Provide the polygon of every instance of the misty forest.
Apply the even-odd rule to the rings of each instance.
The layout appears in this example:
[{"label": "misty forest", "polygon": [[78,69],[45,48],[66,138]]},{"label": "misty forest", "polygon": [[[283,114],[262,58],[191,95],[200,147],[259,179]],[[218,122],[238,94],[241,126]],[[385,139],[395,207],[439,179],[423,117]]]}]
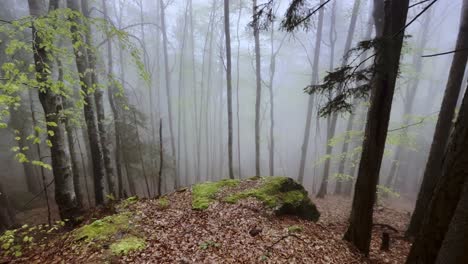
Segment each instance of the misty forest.
[{"label": "misty forest", "polygon": [[1,0],[0,17],[0,263],[368,263],[449,264],[468,263],[468,140],[468,0]]}]

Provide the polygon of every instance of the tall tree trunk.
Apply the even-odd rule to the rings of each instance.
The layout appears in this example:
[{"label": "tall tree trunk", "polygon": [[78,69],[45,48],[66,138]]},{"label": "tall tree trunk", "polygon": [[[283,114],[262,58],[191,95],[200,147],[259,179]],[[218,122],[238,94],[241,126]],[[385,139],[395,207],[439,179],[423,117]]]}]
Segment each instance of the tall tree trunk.
[{"label": "tall tree trunk", "polygon": [[145,184],[147,192],[148,198],[152,198],[151,197],[150,187],[146,171],[146,168],[143,156],[144,156],[141,146],[142,145],[138,127],[137,116],[136,117],[136,112],[133,108],[132,113],[133,111],[134,124],[133,124],[135,127],[135,134],[137,142],[137,148],[140,161],[142,169],[142,173],[144,177]]},{"label": "tall tree trunk", "polygon": [[[343,60],[341,65],[344,66],[347,64],[347,58],[348,58],[347,54],[350,50],[353,38],[355,32],[356,24],[360,6],[360,0],[356,0],[353,5],[352,14],[347,36],[345,43]],[[323,177],[322,181],[321,186],[317,195],[318,198],[323,198],[327,194],[327,190],[328,182],[330,171],[330,159],[328,158],[326,159],[324,168]],[[335,136],[335,132],[338,119],[337,114],[333,114],[330,125],[328,128],[327,139],[326,155],[331,156],[333,148],[328,142]],[[341,184],[337,184],[338,188],[341,188]]]},{"label": "tall tree trunk", "polygon": [[[91,48],[93,45],[92,33],[89,24],[87,24],[86,39],[86,43],[88,47],[87,54],[88,67],[91,71],[91,80],[92,84],[95,89],[94,98],[96,109],[98,128],[99,135],[103,158],[105,172],[108,188],[108,193],[115,196],[114,171],[111,154],[111,147],[105,125],[105,114],[103,98],[103,91],[98,86],[98,76],[96,66],[96,56],[93,49]],[[82,6],[82,12],[85,17],[90,17],[88,4],[88,0],[81,0]]]},{"label": "tall tree trunk", "polygon": [[[461,107],[455,127],[447,147],[442,165],[441,174],[434,190],[434,193],[425,214],[418,233],[405,263],[419,263],[430,264],[435,263],[437,255],[440,249],[439,263],[466,263],[463,259],[467,260],[466,248],[467,244],[462,242],[466,240],[467,225],[462,225],[467,221],[466,206],[466,189],[468,189],[467,173],[468,165],[468,94],[466,94]],[[466,26],[466,22],[468,17],[468,0],[464,0],[462,9],[463,17],[462,28]],[[440,261],[452,259],[456,261],[441,262]],[[465,38],[466,32],[464,31],[462,38]],[[461,29],[459,34],[462,35]]]},{"label": "tall tree trunk", "polygon": [[[84,114],[86,122],[93,167],[94,181],[95,202],[98,206],[104,204],[104,177],[105,173],[103,167],[104,163],[96,116],[95,104],[94,99],[89,89],[93,87],[93,84],[87,61],[87,51],[82,43],[83,43],[84,39],[75,24],[71,29],[74,38],[72,39],[78,72],[80,77],[81,89],[84,95]],[[70,9],[81,12],[81,8],[79,0],[67,0],[67,4]],[[75,17],[71,20],[77,24],[82,24],[79,17]]]},{"label": "tall tree trunk", "polygon": [[[363,253],[368,256],[371,237],[373,212],[376,196],[376,190],[386,139],[392,103],[399,66],[399,62],[402,46],[405,26],[409,4],[409,0],[392,0],[384,2],[384,18],[383,27],[380,27],[380,23],[376,23],[377,35],[381,42],[376,48],[376,56],[375,63],[376,71],[371,81],[371,97],[364,137],[363,148],[351,211],[350,224],[343,239],[349,241]],[[382,5],[381,0],[374,0],[374,20],[379,22]]]},{"label": "tall tree trunk", "polygon": [[228,160],[229,174],[229,178],[234,179],[233,164],[233,130],[232,99],[232,72],[231,49],[230,21],[229,0],[224,0],[224,25],[225,31],[226,53],[226,69],[227,91],[227,102],[228,124]]},{"label": "tall tree trunk", "polygon": [[[116,166],[117,176],[117,193],[119,198],[124,197],[123,176],[121,161],[122,159],[121,140],[122,135],[121,128],[120,111],[115,101],[116,101],[114,96],[118,93],[118,88],[115,86],[113,78],[114,71],[113,62],[113,49],[112,40],[110,34],[107,34],[107,68],[108,94],[108,98],[112,113],[113,113],[113,121],[115,137],[115,155],[114,157]],[[109,19],[106,0],[102,0],[104,19],[108,20]],[[108,21],[105,25],[106,33],[109,30],[107,25]]]},{"label": "tall tree trunk", "polygon": [[459,33],[455,49],[460,51],[455,53],[453,59],[439,115],[435,130],[431,147],[427,161],[423,178],[416,204],[406,235],[409,237],[415,236],[417,234],[422,222],[422,220],[427,209],[436,185],[440,177],[442,164],[444,157],[444,152],[448,141],[452,125],[452,121],[455,114],[455,109],[461,88],[468,57],[468,52],[466,49],[468,46],[468,9],[466,1],[464,0],[463,5]]},{"label": "tall tree trunk", "polygon": [[[45,169],[42,165],[40,168],[41,176],[42,192],[43,190],[46,202],[48,220],[48,224],[51,225],[52,221],[51,220],[51,212],[49,199],[49,195],[48,191],[46,178]],[[30,88],[28,91],[28,96],[31,114],[32,124],[35,128],[36,127],[38,122],[37,121],[33,98],[33,92]],[[36,144],[36,153],[39,160],[43,159],[42,158],[42,152],[40,144]],[[39,132],[36,130],[34,130],[34,136],[39,139]]]},{"label": "tall tree trunk", "polygon": [[[425,15],[424,20],[422,26],[422,31],[418,42],[418,46],[415,53],[413,57],[413,63],[415,71],[415,78],[411,81],[409,86],[406,91],[405,96],[405,100],[403,106],[403,119],[404,121],[402,127],[405,127],[409,125],[409,119],[404,117],[413,113],[413,105],[416,97],[416,93],[419,85],[420,78],[418,77],[422,70],[422,56],[426,46],[428,40],[429,34],[429,26],[432,13],[429,9]],[[397,173],[395,173],[400,164],[401,156],[405,151],[400,143],[397,147],[393,161],[387,179],[386,186],[390,188],[394,188],[394,184]],[[403,134],[406,135],[407,130],[403,130]]]},{"label": "tall tree trunk", "polygon": [[[169,66],[168,43],[167,30],[166,25],[165,10],[167,6],[164,4],[163,0],[160,0],[160,16],[163,41],[164,68],[165,76],[165,80],[166,92],[168,108],[168,116],[169,128],[171,140],[171,148],[174,159],[177,157],[174,134],[173,123],[172,104],[170,71]],[[174,183],[176,190],[179,186],[179,179],[178,172],[176,169],[174,179]],[[177,164],[175,164],[175,168],[177,168]]]},{"label": "tall tree trunk", "polygon": [[[262,83],[261,74],[261,57],[260,50],[259,23],[258,19],[254,19],[253,24],[253,31],[255,42],[255,53],[256,85],[256,91],[255,114],[255,175],[260,177],[260,160],[261,156],[260,151],[260,118],[261,118],[260,114],[261,100],[261,81]],[[257,4],[257,0],[253,0],[253,16],[255,17],[258,8]]]},{"label": "tall tree trunk", "polygon": [[[463,178],[465,182],[461,196],[457,204],[455,211],[451,220],[439,251],[436,263],[440,264],[451,263],[468,263],[468,254],[466,247],[468,244],[468,184],[466,172],[468,171],[468,93],[466,91],[460,110],[459,115],[452,139],[447,148],[448,152],[444,164],[445,170],[442,175],[443,179],[450,179]],[[437,226],[440,222],[432,222],[433,226]],[[444,200],[444,203],[452,201]]]},{"label": "tall tree trunk", "polygon": [[240,21],[242,13],[243,6],[242,5],[242,1],[239,1],[239,10],[238,14],[236,31],[237,39],[237,54],[236,65],[237,69],[236,74],[237,77],[236,82],[236,108],[237,130],[237,154],[238,162],[239,178],[242,178],[241,155],[241,145],[240,122],[240,102],[239,98],[240,82],[240,49],[241,43],[239,31],[240,26]]},{"label": "tall tree trunk", "polygon": [[[78,204],[79,207],[83,207],[83,196],[81,191],[80,176],[78,165],[78,160],[75,147],[75,139],[73,131],[74,130],[70,120],[67,118],[65,121],[65,127],[69,149],[71,161],[72,168],[73,180],[74,188]],[[58,72],[58,80],[63,83],[64,81],[62,63],[58,58],[57,62]],[[73,106],[73,102],[69,99],[62,97],[64,104],[65,109],[72,110]]]},{"label": "tall tree trunk", "polygon": [[197,80],[196,61],[195,56],[195,37],[194,28],[193,5],[193,0],[190,0],[189,3],[190,27],[191,49],[192,71],[193,91],[194,113],[194,121],[196,141],[195,146],[195,154],[196,158],[195,165],[195,176],[193,180],[194,182],[198,182],[201,173],[200,168],[200,155],[201,151],[200,140],[201,136],[199,127],[201,126],[198,111],[199,113],[199,104],[198,100],[197,89],[198,85]]},{"label": "tall tree trunk", "polygon": [[[34,38],[32,43],[33,47],[36,78],[39,83],[43,84],[45,89],[39,91],[39,98],[44,110],[48,131],[53,131],[53,136],[48,132],[48,138],[52,144],[51,149],[52,169],[54,177],[55,189],[55,199],[59,209],[59,214],[62,219],[69,219],[71,224],[80,213],[80,211],[74,190],[71,163],[65,133],[65,124],[63,118],[61,96],[54,93],[48,85],[51,77],[50,75],[52,63],[49,59],[49,55],[43,42],[42,36],[42,32],[37,31],[33,21],[32,30]],[[28,0],[29,9],[31,16],[38,17],[42,15],[40,1]],[[54,10],[58,6],[50,4],[50,10]]]},{"label": "tall tree trunk", "polygon": [[[304,174],[310,135],[310,130],[312,118],[313,106],[314,98],[311,94],[308,99],[308,105],[306,121],[304,136],[301,149],[301,157],[299,169],[298,182],[302,183],[304,178]],[[311,84],[317,84],[318,80],[318,73],[322,35],[323,22],[324,12],[322,7],[319,12],[318,24],[317,28],[317,32],[314,51],[314,59],[312,67],[312,79]],[[319,4],[323,4],[325,0],[321,0]]]}]

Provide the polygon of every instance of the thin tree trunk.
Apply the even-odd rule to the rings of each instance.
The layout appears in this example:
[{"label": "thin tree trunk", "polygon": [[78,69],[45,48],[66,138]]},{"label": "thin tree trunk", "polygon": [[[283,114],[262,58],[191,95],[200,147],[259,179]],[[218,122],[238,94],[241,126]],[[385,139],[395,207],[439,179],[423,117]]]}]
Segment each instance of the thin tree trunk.
[{"label": "thin tree trunk", "polygon": [[81,146],[80,141],[78,138],[78,134],[76,131],[76,129],[74,129],[75,138],[77,139],[77,143],[78,149],[80,153],[81,162],[82,166],[82,169],[84,177],[83,177],[85,181],[84,184],[85,184],[86,196],[87,194],[88,207],[91,207],[92,205],[89,189],[88,185],[89,186],[87,178],[87,169],[85,165],[86,162],[85,161],[84,155]]},{"label": "thin tree trunk", "polygon": [[240,21],[243,7],[242,6],[242,1],[239,1],[239,13],[238,13],[236,33],[237,37],[237,57],[236,64],[237,70],[236,75],[237,73],[236,86],[236,107],[237,129],[237,146],[238,162],[239,178],[242,178],[241,155],[241,145],[240,122],[240,102],[239,98],[240,82],[240,48],[241,44],[239,30],[240,26]]},{"label": "thin tree trunk", "polygon": [[[96,66],[96,56],[93,49],[91,48],[93,45],[92,33],[89,24],[87,24],[86,39],[86,43],[88,47],[87,51],[87,55],[88,67],[91,71],[91,82],[94,88],[95,88],[94,97],[97,119],[98,129],[103,159],[105,172],[108,188],[108,193],[113,195],[115,198],[114,170],[112,162],[111,151],[111,147],[105,125],[105,113],[103,99],[103,91],[98,86],[98,78]],[[90,17],[88,4],[88,0],[81,0],[82,6],[82,12],[85,17]]]},{"label": "thin tree trunk", "polygon": [[[121,133],[122,135],[120,124],[120,112],[116,104],[114,95],[119,92],[114,83],[113,76],[114,67],[113,66],[113,47],[111,37],[108,33],[107,35],[107,68],[108,93],[108,98],[112,113],[113,113],[113,121],[115,137],[115,155],[114,157],[116,166],[117,176],[117,193],[119,198],[122,198],[124,195],[123,180],[123,175],[121,163],[122,158],[121,157],[122,150],[121,149]],[[104,19],[108,20],[109,19],[106,0],[102,0]],[[105,27],[106,32],[108,32],[108,27],[106,22]]]},{"label": "thin tree trunk", "polygon": [[[80,79],[81,89],[84,95],[84,112],[92,159],[93,165],[95,199],[96,205],[100,205],[104,204],[104,177],[105,173],[103,167],[104,163],[96,116],[95,103],[89,89],[93,87],[93,84],[87,61],[87,51],[83,45],[77,44],[84,41],[84,39],[81,35],[76,25],[73,25],[71,29],[74,36],[73,42],[74,51],[76,59],[76,63]],[[79,0],[67,0],[67,6],[73,10],[81,12]],[[81,24],[80,17],[73,17],[73,22],[77,24]]]},{"label": "thin tree trunk", "polygon": [[[168,114],[169,128],[171,140],[171,147],[172,153],[174,158],[178,157],[177,156],[175,145],[174,131],[173,126],[172,101],[171,90],[171,85],[169,65],[168,48],[168,41],[166,24],[165,11],[166,7],[164,4],[163,0],[160,0],[160,13],[161,25],[163,40],[164,67],[166,92],[168,108]],[[176,190],[179,186],[179,177],[177,169],[176,169],[174,179],[174,183]],[[177,164],[176,163],[174,168],[177,168]]]},{"label": "thin tree trunk", "polygon": [[350,242],[366,255],[369,254],[373,217],[373,208],[376,197],[376,191],[387,134],[393,97],[398,71],[404,32],[400,30],[405,26],[409,4],[409,0],[397,0],[385,1],[383,9],[381,0],[375,0],[374,9],[375,22],[382,18],[379,14],[385,11],[383,27],[376,26],[377,36],[383,42],[376,47],[376,54],[375,64],[377,70],[371,81],[371,95],[365,132],[362,153],[352,206],[349,226],[345,234],[344,239]]},{"label": "thin tree trunk", "polygon": [[[357,19],[359,11],[360,5],[361,0],[356,0],[353,5],[352,14],[347,36],[345,43],[343,60],[341,65],[344,66],[347,64],[348,53],[351,47],[352,42],[355,31]],[[327,193],[327,189],[330,172],[330,158],[326,158],[323,175],[321,186],[317,195],[318,198],[323,198]],[[328,129],[327,138],[327,142],[326,155],[331,156],[333,148],[328,142],[335,136],[335,132],[338,119],[337,114],[333,114],[330,125]],[[340,184],[337,184],[338,188],[342,188]]]},{"label": "thin tree trunk", "polygon": [[[260,43],[258,19],[254,19],[253,24],[253,30],[255,42],[255,59],[256,65],[255,63],[256,75],[256,91],[255,114],[255,176],[261,176],[260,169],[260,160],[261,156],[260,149],[260,121],[261,115],[260,117],[261,97],[261,64]],[[258,8],[257,4],[257,0],[253,0],[253,16],[255,17]]]},{"label": "thin tree trunk", "polygon": [[137,143],[137,148],[142,169],[142,173],[144,177],[146,187],[148,196],[148,198],[151,198],[151,194],[150,190],[149,183],[146,171],[146,168],[141,147],[141,141],[138,126],[137,118],[135,110],[132,110],[133,114],[136,137]]},{"label": "thin tree trunk", "polygon": [[[49,195],[48,191],[46,178],[45,169],[43,166],[40,166],[41,178],[42,189],[44,193],[46,202],[48,220],[48,224],[51,225],[51,212],[49,199]],[[28,91],[28,96],[31,114],[32,123],[35,128],[37,125],[37,120],[34,105],[32,90],[30,88]],[[42,160],[42,151],[40,145],[41,144],[36,144],[36,152],[39,160]],[[34,136],[39,139],[39,132],[36,130],[34,130]]]},{"label": "thin tree trunk", "polygon": [[159,139],[160,147],[159,145],[160,152],[159,154],[160,158],[159,162],[160,162],[158,174],[158,196],[159,198],[162,194],[162,189],[161,191],[162,183],[162,176],[164,161],[164,151],[163,146],[162,127],[162,119],[160,119],[159,126]]},{"label": "thin tree trunk", "polygon": [[[75,219],[80,213],[80,209],[77,202],[73,186],[73,179],[70,158],[66,140],[65,127],[62,116],[62,104],[60,96],[52,92],[51,87],[47,87],[51,77],[50,75],[52,62],[50,60],[40,32],[36,30],[33,21],[32,28],[33,36],[35,36],[32,43],[35,63],[36,78],[38,82],[45,85],[43,90],[39,92],[39,98],[44,110],[47,126],[47,130],[53,132],[53,136],[48,132],[48,138],[52,144],[50,148],[52,163],[52,170],[54,175],[55,191],[55,199],[58,206],[61,219],[70,219],[69,223],[73,224]],[[29,9],[31,16],[38,17],[42,15],[40,3],[38,1],[28,0]],[[54,5],[50,5],[50,10],[54,10],[58,6]]]},{"label": "thin tree trunk", "polygon": [[[301,150],[301,157],[299,169],[298,182],[302,183],[304,178],[304,174],[310,135],[310,129],[311,125],[313,108],[314,96],[310,95],[308,100],[308,104],[306,122],[303,140]],[[316,84],[318,81],[318,73],[322,35],[323,21],[324,13],[323,9],[320,9],[319,14],[316,38],[314,52],[314,59],[312,67],[312,79],[311,84]],[[323,4],[325,1],[321,0],[319,4]]]},{"label": "thin tree trunk", "polygon": [[233,132],[232,99],[232,72],[231,49],[230,21],[229,0],[224,0],[224,24],[225,32],[226,54],[226,70],[227,92],[227,102],[228,124],[228,156],[229,178],[234,180],[233,163]]},{"label": "thin tree trunk", "polygon": [[450,71],[435,130],[431,147],[427,161],[423,178],[416,204],[406,235],[406,236],[411,237],[417,234],[422,222],[424,215],[428,208],[435,187],[440,177],[442,164],[444,157],[444,153],[449,137],[452,125],[452,121],[455,114],[455,109],[460,92],[463,78],[467,62],[468,55],[468,51],[464,50],[468,45],[468,8],[465,0],[462,12],[462,17],[460,23],[459,33],[455,49],[460,51],[454,54],[452,64]]}]

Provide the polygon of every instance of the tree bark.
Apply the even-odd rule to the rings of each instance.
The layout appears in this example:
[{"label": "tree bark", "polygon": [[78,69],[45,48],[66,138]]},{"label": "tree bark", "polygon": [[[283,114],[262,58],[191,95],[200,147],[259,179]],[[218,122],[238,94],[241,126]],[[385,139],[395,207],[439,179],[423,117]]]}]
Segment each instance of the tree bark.
[{"label": "tree bark", "polygon": [[[255,175],[260,177],[260,169],[261,171],[260,162],[261,155],[260,150],[260,122],[261,92],[261,63],[260,44],[259,29],[258,20],[254,19],[252,27],[253,27],[253,31],[255,42],[255,53],[256,85],[256,92],[255,115]],[[255,17],[258,8],[257,4],[257,0],[253,0],[253,16]]]},{"label": "tree bark", "polygon": [[231,49],[230,21],[229,0],[224,0],[224,26],[225,32],[226,54],[226,70],[227,92],[227,102],[228,124],[228,156],[229,178],[234,180],[233,163],[233,126],[232,103],[232,72]]},{"label": "tree bark", "polygon": [[468,263],[468,254],[466,247],[468,244],[468,184],[466,172],[468,171],[468,94],[466,91],[460,110],[458,119],[451,142],[447,148],[448,152],[444,167],[446,168],[445,173],[441,176],[445,179],[464,178],[464,184],[463,191],[452,218],[448,227],[448,229],[439,251],[436,262],[437,264],[454,263]]},{"label": "tree bark", "polygon": [[[384,3],[384,16],[383,29],[376,25],[377,37],[381,39],[376,48],[376,58],[375,62],[376,70],[371,81],[371,97],[364,137],[363,148],[351,211],[350,224],[345,234],[344,239],[350,242],[366,255],[368,255],[371,237],[373,212],[376,196],[376,190],[386,139],[395,85],[399,67],[399,61],[402,47],[404,32],[399,32],[405,26],[409,4],[409,0],[391,0]],[[381,5],[380,0],[375,0],[374,16],[376,21],[382,18],[378,15],[383,10],[378,10]]]},{"label": "tree bark", "polygon": [[[169,128],[171,140],[171,148],[173,156],[177,158],[177,153],[176,153],[174,133],[173,124],[172,103],[171,88],[171,84],[169,64],[168,45],[168,41],[166,23],[165,12],[166,6],[162,0],[160,0],[160,16],[163,41],[164,68],[165,76],[165,80],[166,92],[168,108],[168,116]],[[174,178],[174,183],[176,190],[179,186],[179,178],[178,174],[177,169],[174,170],[176,170]],[[177,164],[176,163],[174,168],[177,168]]]},{"label": "tree bark", "polygon": [[[104,163],[96,116],[95,102],[89,89],[93,87],[93,84],[89,70],[87,58],[87,51],[83,45],[78,43],[83,42],[84,38],[78,30],[76,26],[72,26],[71,31],[74,36],[72,39],[78,72],[80,77],[81,89],[83,91],[85,104],[84,105],[84,110],[85,122],[86,122],[93,167],[94,183],[95,201],[96,205],[100,205],[104,204]],[[79,0],[67,0],[67,5],[70,9],[81,12],[81,8]],[[79,17],[74,17],[73,22],[77,24],[81,24]]]},{"label": "tree bark", "polygon": [[406,236],[411,237],[415,236],[418,232],[427,209],[436,185],[440,177],[442,164],[444,156],[444,152],[448,141],[452,125],[452,121],[455,114],[455,109],[460,92],[463,78],[467,62],[468,55],[468,51],[464,50],[468,45],[468,7],[465,6],[466,2],[464,0],[463,5],[459,32],[455,50],[463,50],[456,53],[455,52],[449,74],[448,80],[438,118],[428,159],[426,165],[422,183],[419,192],[415,208],[407,231]]},{"label": "tree bark", "polygon": [[[314,96],[309,94],[306,122],[303,140],[301,150],[301,157],[299,169],[298,180],[299,183],[302,183],[304,178],[304,174],[308,148],[310,135],[310,130],[312,118]],[[323,22],[324,12],[322,7],[319,12],[316,41],[315,40],[314,57],[312,68],[312,79],[311,84],[317,84],[319,78],[318,73],[322,35]],[[325,1],[321,0],[319,4],[323,4]]]},{"label": "tree bark", "polygon": [[[55,189],[55,199],[58,206],[61,219],[69,219],[71,224],[80,213],[80,211],[74,190],[71,163],[65,133],[65,125],[62,113],[62,107],[61,96],[53,93],[48,84],[50,80],[50,70],[52,63],[49,59],[49,55],[41,37],[42,33],[36,30],[33,21],[32,29],[34,38],[32,42],[36,75],[37,82],[43,85],[43,89],[39,90],[39,98],[45,114],[45,119],[47,123],[47,130],[53,131],[53,136],[48,132],[48,138],[52,144],[51,149],[52,169],[54,177]],[[32,0],[28,0],[29,9],[31,16],[38,17],[42,15],[40,2]],[[51,5],[50,9],[53,10],[56,6]]]},{"label": "tree bark", "polygon": [[[123,179],[123,175],[121,163],[122,162],[121,153],[122,153],[121,146],[121,138],[120,111],[115,101],[115,94],[118,93],[118,90],[114,83],[112,75],[114,70],[113,63],[113,47],[111,37],[108,33],[107,35],[107,65],[108,90],[108,98],[112,113],[113,113],[113,121],[115,136],[115,155],[114,157],[116,166],[117,174],[117,193],[119,198],[123,198],[124,194]],[[109,20],[106,0],[102,0],[104,19]],[[108,32],[108,27],[106,22],[105,27],[106,32]]]},{"label": "tree bark", "polygon": [[3,187],[1,183],[0,184],[0,232],[2,232],[6,230],[12,226],[16,221],[14,213],[14,211],[9,200],[9,198]]}]

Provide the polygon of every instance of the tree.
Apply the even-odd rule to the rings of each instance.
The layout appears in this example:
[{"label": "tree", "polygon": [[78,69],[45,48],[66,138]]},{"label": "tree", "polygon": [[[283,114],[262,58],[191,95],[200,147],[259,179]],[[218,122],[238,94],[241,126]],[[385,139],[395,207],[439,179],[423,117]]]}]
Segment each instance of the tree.
[{"label": "tree", "polygon": [[[302,183],[304,178],[304,174],[310,135],[310,130],[312,118],[314,96],[309,94],[308,103],[307,114],[305,127],[304,136],[301,149],[301,157],[299,169],[298,182]],[[312,85],[317,84],[319,79],[318,75],[319,65],[320,53],[322,38],[322,33],[324,12],[323,9],[320,9],[319,14],[317,30],[317,34],[315,43],[314,54],[314,58],[312,68],[312,78],[311,83]],[[321,0],[319,4],[323,4],[325,1]]]},{"label": "tree", "polygon": [[[173,156],[176,157],[175,139],[174,136],[172,106],[172,99],[171,92],[172,94],[171,85],[171,81],[169,65],[168,44],[167,30],[166,23],[166,16],[165,18],[167,5],[166,3],[165,5],[163,0],[160,0],[160,17],[161,27],[163,39],[163,49],[165,80],[166,92],[168,108],[168,116],[169,128],[171,140],[171,148]],[[177,170],[174,177],[174,187],[177,188],[179,187],[179,176]],[[175,167],[177,168],[177,163]]]},{"label": "tree", "polygon": [[[118,93],[118,88],[117,88],[113,79],[114,70],[113,57],[113,48],[111,36],[109,32],[108,23],[105,23],[105,27],[107,42],[107,66],[108,92],[108,98],[111,109],[113,116],[113,121],[115,136],[115,161],[117,173],[117,193],[119,198],[124,197],[123,176],[122,168],[121,163],[122,158],[121,141],[122,134],[120,124],[121,120],[120,118],[121,114],[115,98]],[[102,0],[103,10],[104,19],[109,20],[107,7],[106,0]]]},{"label": "tree", "polygon": [[[104,202],[104,163],[101,145],[98,128],[94,98],[90,89],[93,89],[93,83],[90,70],[89,71],[87,50],[85,44],[84,46],[85,41],[84,37],[79,29],[79,26],[84,24],[79,16],[75,16],[71,19],[73,23],[71,29],[73,46],[76,64],[80,79],[81,89],[84,95],[84,113],[89,141],[89,145],[91,152],[93,169],[95,201],[97,205],[102,205]],[[67,6],[74,11],[81,13],[81,5],[79,0],[67,0]]]},{"label": "tree", "polygon": [[229,0],[224,0],[224,26],[225,32],[226,54],[226,70],[227,92],[227,102],[228,124],[228,154],[229,178],[234,179],[233,166],[233,126],[232,103],[232,73],[231,50],[230,20],[229,5]]},{"label": "tree", "polygon": [[[254,19],[252,23],[253,32],[255,44],[255,58],[256,80],[256,91],[255,114],[255,175],[260,176],[260,131],[260,122],[261,92],[261,81],[262,83],[261,74],[261,56],[260,52],[259,21],[258,19]],[[253,0],[253,16],[255,17],[257,13],[257,0]]]},{"label": "tree", "polygon": [[466,249],[466,245],[468,245],[468,183],[466,173],[468,166],[468,93],[466,92],[460,109],[458,118],[454,128],[454,132],[450,142],[447,148],[447,154],[444,163],[445,172],[440,176],[445,179],[464,178],[464,185],[462,193],[450,222],[435,263],[439,264],[452,263],[468,263],[468,255]]},{"label": "tree", "polygon": [[369,252],[373,218],[373,208],[376,197],[376,191],[387,133],[393,97],[399,66],[399,62],[404,36],[404,29],[408,13],[409,0],[397,0],[385,1],[383,11],[380,0],[374,0],[374,20],[378,21],[383,18],[383,25],[376,23],[377,41],[376,47],[375,72],[371,80],[371,95],[364,138],[363,147],[355,189],[355,194],[353,200],[349,226],[343,238],[350,242],[367,256]]},{"label": "tree", "polygon": [[1,183],[0,184],[0,232],[2,232],[11,227],[16,221],[13,207],[12,207],[8,196],[3,187]]},{"label": "tree", "polygon": [[442,164],[447,143],[449,139],[451,128],[457,102],[461,88],[468,57],[468,51],[464,50],[468,45],[468,15],[468,11],[464,1],[464,7],[462,10],[459,32],[456,44],[456,49],[461,51],[455,53],[452,62],[446,87],[435,130],[431,147],[427,161],[422,182],[413,214],[406,235],[410,237],[417,234],[430,202],[435,187],[440,177]]},{"label": "tree", "polygon": [[[51,41],[46,32],[43,32],[44,28],[37,25],[37,19],[43,15],[43,8],[40,1],[28,0],[29,11],[32,17],[36,19],[33,23],[32,28],[34,61],[37,81],[40,86],[38,88],[39,98],[44,111],[48,131],[52,131],[52,133],[48,133],[48,140],[52,143],[50,147],[55,188],[55,199],[59,209],[60,218],[71,220],[70,223],[74,222],[76,218],[80,214],[80,210],[74,190],[72,171],[70,158],[65,129],[65,122],[62,111],[62,97],[52,91],[50,82],[52,65],[53,65],[47,50],[50,44],[45,41]],[[49,12],[55,10],[58,5],[57,1],[51,1],[49,4]]]},{"label": "tree", "polygon": [[[99,87],[98,74],[96,66],[96,55],[93,46],[93,41],[91,28],[89,23],[86,23],[85,37],[87,48],[87,56],[88,66],[90,70],[92,88],[94,88],[94,100],[98,127],[100,147],[101,147],[106,178],[108,189],[108,193],[113,195],[115,197],[114,171],[111,154],[111,146],[105,124],[105,114],[102,89]],[[88,0],[81,0],[83,17],[90,18]]]}]

